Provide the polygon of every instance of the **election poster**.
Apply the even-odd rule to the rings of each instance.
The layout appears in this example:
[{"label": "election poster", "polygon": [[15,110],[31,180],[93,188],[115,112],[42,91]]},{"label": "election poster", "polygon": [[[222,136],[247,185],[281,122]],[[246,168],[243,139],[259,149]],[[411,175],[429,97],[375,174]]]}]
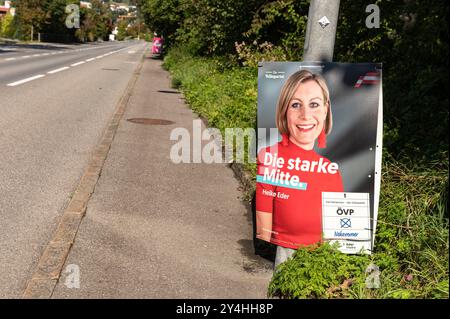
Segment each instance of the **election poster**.
[{"label": "election poster", "polygon": [[256,192],[256,237],[282,247],[293,249],[326,241],[339,243],[339,248],[343,253],[356,254],[361,253],[370,254],[374,246],[381,176],[382,132],[383,125],[382,102],[382,65],[377,63],[286,62],[264,62],[259,64],[258,77],[258,103],[257,124],[258,130]]}]

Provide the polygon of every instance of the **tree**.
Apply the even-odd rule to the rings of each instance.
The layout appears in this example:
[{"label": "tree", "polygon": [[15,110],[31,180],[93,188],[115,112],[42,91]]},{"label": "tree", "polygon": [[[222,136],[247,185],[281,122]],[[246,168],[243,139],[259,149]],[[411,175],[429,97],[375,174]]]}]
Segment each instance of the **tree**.
[{"label": "tree", "polygon": [[40,37],[45,41],[62,42],[70,42],[75,40],[75,29],[73,28],[71,29],[67,28],[66,23],[67,14],[65,11],[67,5],[72,4],[77,2],[74,0],[47,0],[43,5],[43,9],[45,9],[45,20],[40,31],[44,34]]},{"label": "tree", "polygon": [[250,26],[254,12],[263,2],[263,0],[235,1],[229,0],[198,0],[194,1],[188,0],[143,0],[142,5],[142,9],[145,20],[150,29],[162,35],[172,43],[177,41],[186,45],[192,53],[203,55],[220,55],[234,52],[234,43],[243,39],[243,32],[247,31]]},{"label": "tree", "polygon": [[119,41],[123,41],[127,35],[127,31],[128,23],[126,20],[122,20],[119,22],[118,29],[117,40]]},{"label": "tree", "polygon": [[180,6],[184,18],[180,26],[176,32],[177,40],[186,43],[192,53],[204,55],[221,55],[229,53],[234,53],[234,45],[243,39],[243,34],[250,26],[252,19],[253,13],[262,1],[256,0],[241,1],[221,0],[199,0],[195,1],[181,0]]},{"label": "tree", "polygon": [[183,20],[183,16],[182,14],[179,0],[143,0],[141,7],[145,21],[150,30],[164,36],[167,45],[174,41],[176,36],[176,32]]},{"label": "tree", "polygon": [[78,39],[83,42],[90,41],[95,41],[99,39],[106,39],[108,35],[112,29],[112,15],[107,5],[98,0],[91,0],[92,8],[80,8],[80,18],[81,22],[80,27],[75,33]]},{"label": "tree", "polygon": [[335,49],[335,61],[351,62],[383,62],[384,120],[386,126],[384,144],[393,156],[398,159],[405,157],[411,158],[416,162],[428,163],[429,161],[448,162],[448,93],[444,88],[448,87],[448,3],[443,0],[424,0],[406,1],[382,0],[376,2],[381,11],[380,28],[369,29],[365,25],[366,15],[364,7],[374,1],[366,1],[362,4],[349,0],[342,0]]},{"label": "tree", "polygon": [[14,0],[13,4],[16,8],[16,21],[22,38],[26,39],[30,39],[31,28],[33,27],[35,33],[39,32],[43,33],[43,40],[52,41],[60,41],[65,42],[75,40],[75,36],[81,41],[93,41],[99,38],[106,38],[112,27],[112,15],[108,6],[99,0],[91,0],[92,8],[80,8],[80,29],[70,29],[64,24],[67,17],[65,10],[68,4],[79,4],[78,0]]},{"label": "tree", "polygon": [[[361,1],[341,0],[334,56],[334,61],[347,62],[383,62],[383,80],[385,135],[384,146],[397,160],[403,157],[423,162],[432,161],[448,163],[448,95],[445,89],[448,85],[448,5],[446,0],[367,0]],[[309,0],[249,0],[245,1],[215,0],[140,0],[146,23],[151,30],[162,34],[172,43],[176,42],[195,55],[217,55],[228,56],[236,53],[234,43],[245,40],[247,44],[235,46],[239,57],[250,57],[253,62],[266,57],[282,60],[298,60],[302,59],[309,4]],[[365,23],[367,17],[366,6],[375,3],[381,10],[380,28],[368,28]]]},{"label": "tree", "polygon": [[45,9],[49,0],[13,0],[12,4],[16,9],[16,14],[15,19],[16,19],[19,31],[21,37],[27,39],[31,39],[31,31],[32,27],[37,32],[41,30],[45,22],[46,18],[46,13]]},{"label": "tree", "polygon": [[0,36],[10,38],[14,37],[15,31],[16,30],[14,22],[14,17],[9,13],[8,12],[0,21]]},{"label": "tree", "polygon": [[253,42],[262,43],[266,42],[281,49],[288,60],[298,60],[302,59],[309,6],[309,1],[305,0],[286,0],[282,1],[268,1],[263,3],[257,10],[253,16],[251,27],[245,33],[247,42]]}]

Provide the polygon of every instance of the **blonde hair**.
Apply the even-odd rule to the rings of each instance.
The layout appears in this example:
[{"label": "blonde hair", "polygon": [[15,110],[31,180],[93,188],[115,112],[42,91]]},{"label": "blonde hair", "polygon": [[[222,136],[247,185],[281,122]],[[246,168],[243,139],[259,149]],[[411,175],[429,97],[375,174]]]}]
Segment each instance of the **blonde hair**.
[{"label": "blonde hair", "polygon": [[306,70],[300,70],[290,76],[282,87],[278,100],[276,110],[276,124],[280,134],[289,134],[286,115],[288,107],[299,85],[308,81],[314,81],[321,87],[324,99],[324,104],[328,106],[328,110],[324,125],[325,125],[325,133],[328,134],[332,131],[332,118],[331,105],[329,97],[329,91],[326,83],[324,79],[321,75],[312,73]]}]

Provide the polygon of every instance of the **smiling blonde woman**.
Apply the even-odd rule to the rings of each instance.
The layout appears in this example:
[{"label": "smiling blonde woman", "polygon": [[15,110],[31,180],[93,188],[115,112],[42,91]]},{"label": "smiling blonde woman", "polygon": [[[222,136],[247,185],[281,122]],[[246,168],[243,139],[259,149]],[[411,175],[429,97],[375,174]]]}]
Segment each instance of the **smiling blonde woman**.
[{"label": "smiling blonde woman", "polygon": [[[290,257],[299,247],[312,245],[320,242],[322,238],[322,192],[343,192],[342,178],[338,169],[325,171],[294,169],[286,165],[277,168],[277,172],[291,175],[296,174],[301,182],[302,188],[258,181],[256,189],[256,205],[257,237],[277,245],[277,253],[275,263],[275,268]],[[314,147],[317,140],[319,149],[326,147],[326,136],[332,131],[332,114],[328,88],[324,79],[319,75],[302,69],[290,76],[282,87],[279,97],[276,110],[276,123],[282,139],[278,144],[268,147],[259,152],[257,162],[259,175],[267,174],[271,168],[265,160],[272,157],[283,158],[284,163],[296,161],[323,163],[338,168],[337,164],[315,152]]]}]

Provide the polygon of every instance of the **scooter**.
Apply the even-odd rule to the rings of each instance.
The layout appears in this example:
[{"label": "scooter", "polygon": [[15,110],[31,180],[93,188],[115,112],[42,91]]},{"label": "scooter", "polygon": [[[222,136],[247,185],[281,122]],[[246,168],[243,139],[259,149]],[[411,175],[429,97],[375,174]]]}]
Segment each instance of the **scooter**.
[{"label": "scooter", "polygon": [[152,50],[152,54],[162,55],[163,53],[163,47],[164,41],[162,38],[158,37],[154,37],[153,39]]}]

